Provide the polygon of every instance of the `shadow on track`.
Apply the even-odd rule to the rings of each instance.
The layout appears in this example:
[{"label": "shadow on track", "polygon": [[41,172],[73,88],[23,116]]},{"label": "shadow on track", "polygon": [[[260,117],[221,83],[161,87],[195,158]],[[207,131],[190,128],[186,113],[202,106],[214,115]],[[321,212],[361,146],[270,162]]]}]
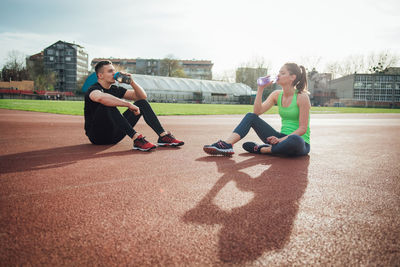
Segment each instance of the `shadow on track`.
[{"label": "shadow on track", "polygon": [[130,155],[137,153],[144,155],[151,153],[151,152],[143,153],[145,152],[133,151],[130,149],[124,151],[104,152],[106,150],[112,147],[114,145],[104,145],[78,144],[80,145],[75,145],[25,152],[0,156],[0,173],[22,172],[26,171],[39,170],[62,167],[83,160],[88,159],[108,157]]},{"label": "shadow on track", "polygon": [[[183,215],[183,221],[187,223],[208,224],[218,224],[222,226],[219,235],[219,257],[221,261],[229,263],[242,263],[254,261],[261,256],[264,252],[282,249],[289,240],[293,226],[298,210],[299,202],[303,195],[308,183],[308,174],[309,156],[294,158],[268,157],[260,155],[254,156],[246,153],[239,156],[249,156],[250,158],[238,163],[231,158],[221,157],[203,157],[196,160],[217,164],[218,171],[223,174],[211,189],[197,205]],[[244,192],[252,192],[254,196],[247,204],[227,211],[220,208],[213,202],[218,194],[231,180],[235,183],[237,188]],[[260,164],[266,165],[264,170],[258,177],[253,178],[243,170]]]}]

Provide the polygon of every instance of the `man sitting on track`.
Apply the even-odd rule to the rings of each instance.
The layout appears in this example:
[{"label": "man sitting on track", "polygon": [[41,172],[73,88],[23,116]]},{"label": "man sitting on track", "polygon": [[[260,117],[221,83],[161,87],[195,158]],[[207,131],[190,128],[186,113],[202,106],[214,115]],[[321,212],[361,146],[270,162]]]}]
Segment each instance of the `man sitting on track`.
[{"label": "man sitting on track", "polygon": [[[94,144],[102,145],[107,144],[115,144],[121,141],[127,134],[133,141],[133,148],[142,151],[149,151],[158,147],[149,142],[140,134],[136,132],[133,128],[143,114],[145,121],[155,132],[159,136],[157,146],[182,146],[184,142],[175,139],[174,136],[164,130],[149,103],[146,101],[147,95],[143,89],[131,78],[130,84],[134,90],[128,90],[122,87],[114,85],[115,81],[114,76],[116,72],[114,67],[110,61],[100,61],[95,67],[98,82],[92,85],[85,94],[85,105],[84,109],[85,121],[85,131],[90,141]],[[128,108],[122,115],[116,107],[126,107]],[[135,100],[134,104],[126,100]]]}]

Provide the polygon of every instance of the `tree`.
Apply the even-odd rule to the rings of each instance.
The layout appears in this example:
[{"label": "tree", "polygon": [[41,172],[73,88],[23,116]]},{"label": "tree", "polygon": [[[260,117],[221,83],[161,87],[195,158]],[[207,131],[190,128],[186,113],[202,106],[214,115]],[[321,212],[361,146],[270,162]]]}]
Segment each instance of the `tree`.
[{"label": "tree", "polygon": [[399,61],[399,56],[395,54],[391,54],[390,52],[386,51],[382,51],[381,53],[375,54],[373,53],[369,56],[368,61],[369,68],[368,69],[370,73],[383,73],[390,67],[392,67],[396,65]]},{"label": "tree", "polygon": [[266,62],[265,58],[259,56],[255,56],[248,61],[243,63],[237,68],[236,73],[236,82],[245,84],[252,88],[254,90],[258,89],[257,88],[257,82],[256,82],[258,77],[266,76],[268,74],[268,70],[270,69],[269,63]]},{"label": "tree", "polygon": [[37,75],[34,79],[35,89],[38,90],[43,91],[41,90],[50,91],[54,91],[54,89],[56,82],[56,73],[54,72],[46,71],[45,73]]},{"label": "tree", "polygon": [[118,64],[113,65],[115,64],[112,65],[115,67],[116,72],[126,72],[126,70],[125,66]]},{"label": "tree", "polygon": [[180,60],[175,59],[173,55],[171,54],[165,57],[165,58],[161,60],[160,67],[160,73],[162,76],[173,77],[187,77],[179,61]]},{"label": "tree", "polygon": [[[77,84],[77,89],[76,87],[75,93],[79,95],[79,94],[83,94],[82,88],[86,80],[89,76],[91,74],[86,74],[88,75],[82,76],[82,77],[78,79]],[[125,69],[121,70],[118,70],[119,71],[124,71]],[[117,67],[116,69],[117,71]]]},{"label": "tree", "polygon": [[387,51],[382,51],[376,54],[374,53],[367,55],[361,55],[359,54],[355,55],[351,55],[340,61],[336,61],[330,62],[326,65],[326,71],[332,73],[332,78],[336,78],[336,76],[344,76],[356,73],[376,73],[385,72],[389,67],[393,67],[398,63],[400,59],[398,55]]},{"label": "tree", "polygon": [[236,74],[234,69],[226,69],[228,70],[224,70],[221,72],[213,74],[214,79],[213,80],[226,82],[233,83],[235,82],[235,76]]},{"label": "tree", "polygon": [[9,52],[8,52],[5,65],[6,68],[14,70],[19,71],[23,70],[25,67],[25,57],[23,53],[17,50],[13,50]]},{"label": "tree", "polygon": [[184,71],[183,68],[179,68],[175,70],[172,73],[172,77],[186,78],[187,76]]},{"label": "tree", "polygon": [[318,69],[322,59],[322,57],[318,56],[310,56],[306,57],[301,57],[300,60],[301,64],[299,65],[303,65],[306,69],[308,73],[309,72],[313,70]]},{"label": "tree", "polygon": [[43,58],[38,58],[32,59],[32,57],[28,57],[26,61],[27,71],[30,79],[34,81],[36,91],[37,90],[45,90],[50,91],[54,90],[55,85],[57,80],[57,76],[56,73],[49,70],[45,70],[43,60]]},{"label": "tree", "polygon": [[3,81],[16,81],[27,80],[28,78],[28,73],[25,67],[25,56],[20,52],[16,50],[9,51],[6,60],[6,62],[2,70],[2,77]]}]

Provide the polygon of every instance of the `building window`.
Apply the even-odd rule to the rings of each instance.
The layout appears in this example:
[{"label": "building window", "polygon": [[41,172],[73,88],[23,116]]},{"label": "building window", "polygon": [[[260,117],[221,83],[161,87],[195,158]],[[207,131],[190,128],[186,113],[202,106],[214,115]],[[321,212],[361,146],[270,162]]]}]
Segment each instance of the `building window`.
[{"label": "building window", "polygon": [[66,57],[65,60],[67,61],[71,61],[71,57]]},{"label": "building window", "polygon": [[54,59],[54,57],[50,56],[49,59],[51,61],[55,60]]},{"label": "building window", "polygon": [[51,49],[48,49],[47,52],[48,55],[53,55],[54,53],[55,52]]},{"label": "building window", "polygon": [[363,82],[359,81],[357,81],[356,83],[355,81],[354,88],[357,89],[365,88],[365,86]]}]

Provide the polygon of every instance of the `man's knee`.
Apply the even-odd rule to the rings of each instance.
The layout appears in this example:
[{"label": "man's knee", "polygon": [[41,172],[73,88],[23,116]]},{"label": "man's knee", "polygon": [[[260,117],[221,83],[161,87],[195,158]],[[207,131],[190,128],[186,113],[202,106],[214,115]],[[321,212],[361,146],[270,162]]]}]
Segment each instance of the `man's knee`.
[{"label": "man's knee", "polygon": [[140,108],[149,107],[150,107],[150,105],[146,99],[139,99],[141,100],[137,100],[136,102],[133,103]]}]

